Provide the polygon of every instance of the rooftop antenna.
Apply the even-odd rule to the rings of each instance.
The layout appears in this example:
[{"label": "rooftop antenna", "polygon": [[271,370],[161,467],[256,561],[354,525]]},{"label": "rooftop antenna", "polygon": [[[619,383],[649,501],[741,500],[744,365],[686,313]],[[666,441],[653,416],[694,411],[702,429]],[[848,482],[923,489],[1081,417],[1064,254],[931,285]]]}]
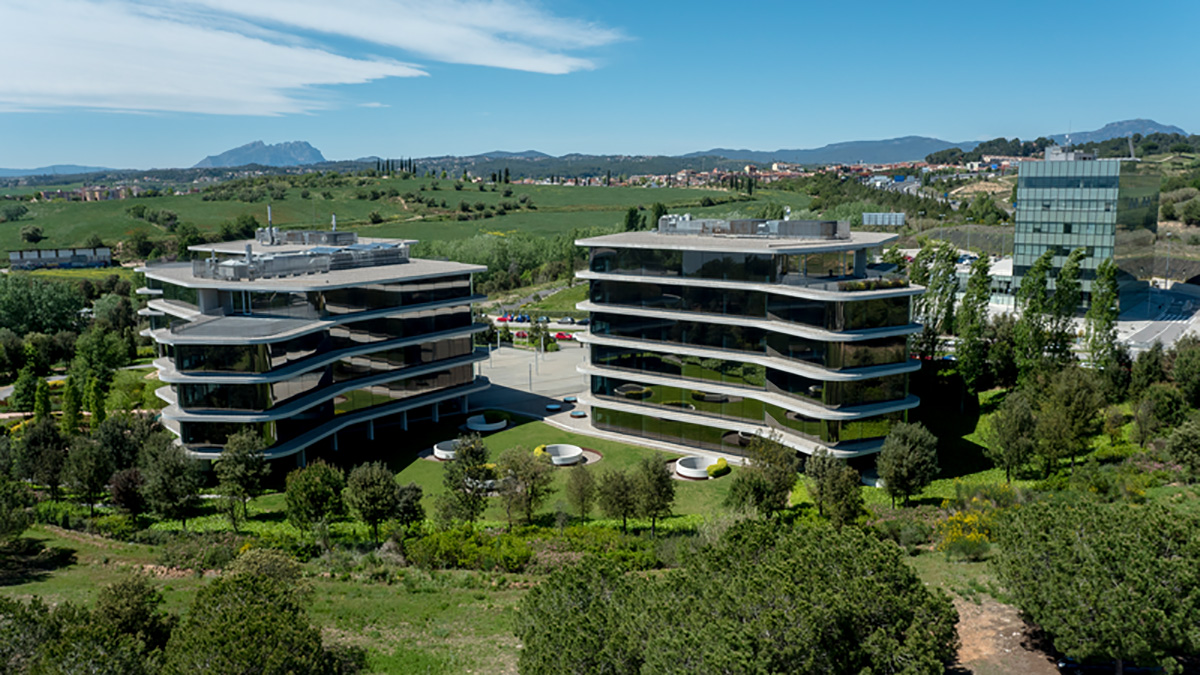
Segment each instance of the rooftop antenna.
[{"label": "rooftop antenna", "polygon": [[336,232],[337,230],[336,214],[332,214],[332,231]]}]

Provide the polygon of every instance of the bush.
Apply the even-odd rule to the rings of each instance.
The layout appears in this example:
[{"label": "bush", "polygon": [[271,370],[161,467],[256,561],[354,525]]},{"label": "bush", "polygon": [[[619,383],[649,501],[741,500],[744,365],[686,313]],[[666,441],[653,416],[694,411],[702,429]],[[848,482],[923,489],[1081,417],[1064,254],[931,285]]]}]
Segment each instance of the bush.
[{"label": "bush", "polygon": [[938,526],[939,539],[937,550],[945,552],[948,558],[958,558],[975,561],[980,560],[988,553],[992,539],[992,532],[995,511],[961,511],[950,516]]},{"label": "bush", "polygon": [[432,533],[405,541],[405,549],[414,564],[425,569],[458,569],[522,571],[532,556],[532,552],[528,544],[518,537],[509,534],[491,535],[477,530],[469,525]]},{"label": "bush", "polygon": [[221,570],[230,565],[249,540],[228,533],[178,537],[168,543],[161,553],[159,561],[162,565],[181,569],[204,570]]},{"label": "bush", "polygon": [[708,466],[706,470],[709,477],[714,478],[720,477],[728,474],[731,470],[725,458],[721,456],[716,463]]},{"label": "bush", "polygon": [[36,523],[52,525],[66,529],[78,530],[83,528],[86,516],[86,508],[72,502],[47,500],[37,503],[34,508],[33,518]]},{"label": "bush", "polygon": [[876,533],[881,539],[892,541],[906,550],[910,556],[918,554],[920,547],[929,543],[933,534],[933,528],[925,522],[912,518],[897,518],[878,523],[874,527]]},{"label": "bush", "polygon": [[128,542],[133,537],[137,530],[136,524],[133,518],[125,514],[111,514],[101,516],[93,520],[91,524],[91,530],[100,535]]}]

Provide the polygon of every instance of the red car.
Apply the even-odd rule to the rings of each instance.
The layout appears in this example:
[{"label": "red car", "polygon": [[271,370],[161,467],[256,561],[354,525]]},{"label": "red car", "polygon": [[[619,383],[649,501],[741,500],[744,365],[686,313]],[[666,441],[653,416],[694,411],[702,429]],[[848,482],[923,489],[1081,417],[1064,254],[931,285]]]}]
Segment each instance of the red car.
[{"label": "red car", "polygon": [[528,336],[528,332],[524,331],[518,331],[515,333],[515,337],[520,338],[527,338]]},{"label": "red car", "polygon": [[509,320],[507,316],[499,316],[494,319],[498,322],[505,322],[509,321]]},{"label": "red car", "polygon": [[573,340],[573,335],[568,333],[562,332],[557,332],[554,337],[560,340]]}]

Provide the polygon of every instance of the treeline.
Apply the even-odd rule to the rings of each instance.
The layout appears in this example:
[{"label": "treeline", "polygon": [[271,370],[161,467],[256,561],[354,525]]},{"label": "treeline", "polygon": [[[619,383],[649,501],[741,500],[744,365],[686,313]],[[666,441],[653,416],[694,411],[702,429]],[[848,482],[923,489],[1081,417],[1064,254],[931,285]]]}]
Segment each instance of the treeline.
[{"label": "treeline", "polygon": [[594,227],[573,229],[571,233],[552,236],[537,236],[524,232],[483,234],[464,239],[432,241],[423,241],[414,246],[413,255],[426,258],[442,258],[465,263],[487,266],[487,271],[476,276],[476,291],[488,294],[568,277],[586,262],[586,250],[576,246],[574,240],[614,232],[615,228]]},{"label": "treeline", "polygon": [[961,164],[981,161],[984,155],[996,155],[1022,157],[1040,156],[1046,148],[1052,145],[1057,145],[1055,141],[1041,136],[1035,140],[1022,142],[1019,138],[1007,139],[1003,137],[982,142],[973,149],[968,151],[955,147],[936,152],[926,156],[925,161],[931,164]]}]

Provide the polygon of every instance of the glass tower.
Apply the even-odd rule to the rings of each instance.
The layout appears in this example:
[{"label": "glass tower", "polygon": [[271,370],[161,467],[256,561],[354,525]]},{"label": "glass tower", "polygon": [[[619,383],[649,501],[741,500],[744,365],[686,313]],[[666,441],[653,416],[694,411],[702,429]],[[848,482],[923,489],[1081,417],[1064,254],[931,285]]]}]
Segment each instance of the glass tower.
[{"label": "glass tower", "polygon": [[1086,252],[1080,275],[1084,306],[1088,304],[1097,267],[1102,260],[1112,258],[1117,262],[1121,308],[1127,308],[1145,299],[1147,285],[1144,280],[1151,276],[1157,224],[1159,177],[1152,167],[1133,161],[1097,160],[1084,153],[1066,152],[1054,148],[1057,152],[1048,151],[1045,162],[1023,162],[1019,169],[1016,215],[1013,275],[1017,285],[1035,261],[1047,250],[1054,250],[1052,277],[1056,275],[1073,249],[1083,247]]}]

